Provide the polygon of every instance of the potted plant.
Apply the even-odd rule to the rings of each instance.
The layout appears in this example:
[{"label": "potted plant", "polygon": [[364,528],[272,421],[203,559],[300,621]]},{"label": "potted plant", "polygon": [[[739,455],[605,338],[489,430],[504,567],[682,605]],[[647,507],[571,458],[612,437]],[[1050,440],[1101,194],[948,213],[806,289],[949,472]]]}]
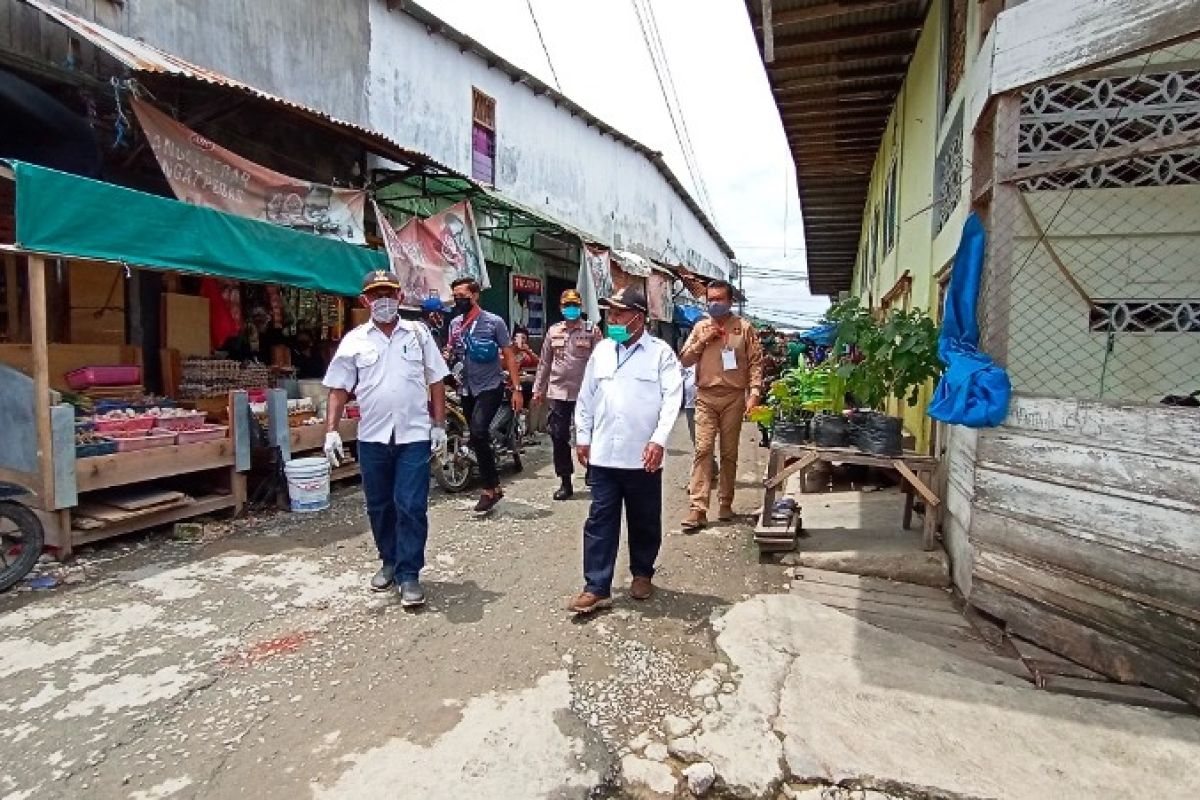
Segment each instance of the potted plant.
[{"label": "potted plant", "polygon": [[827,316],[836,326],[835,353],[839,354],[838,374],[844,379],[857,409],[852,422],[852,437],[854,444],[864,451],[886,455],[900,454],[903,428],[902,419],[884,414],[887,402],[894,399],[915,407],[922,387],[944,369],[937,352],[938,327],[924,311],[889,310],[883,318],[877,318],[854,297],[833,307]]},{"label": "potted plant", "polygon": [[770,387],[766,406],[755,410],[751,415],[752,420],[771,427],[773,438],[782,443],[801,443],[809,438],[809,423],[817,412],[841,409],[840,399],[844,391],[844,382],[839,378],[833,365],[824,364],[814,368],[798,367],[787,371]]}]

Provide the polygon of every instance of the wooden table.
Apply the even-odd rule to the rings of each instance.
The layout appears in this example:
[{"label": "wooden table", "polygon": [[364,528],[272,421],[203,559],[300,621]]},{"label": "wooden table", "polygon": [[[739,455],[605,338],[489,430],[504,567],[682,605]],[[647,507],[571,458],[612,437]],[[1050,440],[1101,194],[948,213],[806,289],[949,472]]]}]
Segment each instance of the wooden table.
[{"label": "wooden table", "polygon": [[836,462],[872,466],[895,470],[903,479],[906,496],[903,523],[905,530],[911,527],[915,495],[920,495],[925,504],[923,542],[925,551],[936,548],[936,531],[941,500],[930,487],[938,462],[934,457],[907,451],[897,456],[884,456],[865,453],[853,448],[830,448],[813,445],[798,445],[773,443],[763,484],[765,488],[762,511],[755,535],[756,542],[762,551],[794,550],[800,523],[798,519],[789,520],[786,524],[772,523],[771,510],[781,487],[792,474],[802,475],[820,462]]}]

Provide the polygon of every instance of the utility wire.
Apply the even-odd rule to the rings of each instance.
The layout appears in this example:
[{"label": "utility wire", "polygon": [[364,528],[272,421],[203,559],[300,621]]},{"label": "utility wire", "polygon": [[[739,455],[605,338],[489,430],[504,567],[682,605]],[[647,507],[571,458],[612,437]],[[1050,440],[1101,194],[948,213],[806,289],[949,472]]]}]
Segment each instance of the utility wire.
[{"label": "utility wire", "polygon": [[667,85],[673,99],[675,108],[683,134],[684,144],[695,168],[700,187],[711,216],[715,219],[714,209],[695,149],[687,122],[674,80],[670,64],[661,35],[653,5],[649,0],[643,0],[649,24],[651,39],[657,46],[662,66],[667,79]]},{"label": "utility wire", "polygon": [[559,92],[562,92],[562,88],[545,41],[543,34],[532,4],[532,0],[526,0],[527,6],[541,45],[555,85]]},{"label": "utility wire", "polygon": [[716,224],[715,215],[702,180],[699,175],[698,165],[692,156],[692,152],[685,143],[685,138],[681,128],[681,120],[677,119],[676,110],[672,103],[664,76],[665,69],[660,65],[658,54],[652,43],[648,25],[638,0],[631,1],[647,51],[650,56],[660,90],[683,158],[699,199],[705,206],[708,214]]}]

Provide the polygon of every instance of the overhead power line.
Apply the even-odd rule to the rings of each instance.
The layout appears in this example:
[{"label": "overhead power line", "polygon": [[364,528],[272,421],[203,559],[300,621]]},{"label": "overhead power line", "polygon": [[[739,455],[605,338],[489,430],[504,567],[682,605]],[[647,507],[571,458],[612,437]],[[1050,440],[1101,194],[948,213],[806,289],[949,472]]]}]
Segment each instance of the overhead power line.
[{"label": "overhead power line", "polygon": [[559,92],[562,92],[562,88],[545,41],[543,34],[532,4],[532,0],[526,0],[529,13],[536,31],[548,65],[555,85]]},{"label": "overhead power line", "polygon": [[637,0],[631,0],[641,33],[655,73],[682,156],[699,200],[712,220],[716,224],[716,215],[699,167],[686,125],[665,52],[651,5],[647,2],[645,12]]}]

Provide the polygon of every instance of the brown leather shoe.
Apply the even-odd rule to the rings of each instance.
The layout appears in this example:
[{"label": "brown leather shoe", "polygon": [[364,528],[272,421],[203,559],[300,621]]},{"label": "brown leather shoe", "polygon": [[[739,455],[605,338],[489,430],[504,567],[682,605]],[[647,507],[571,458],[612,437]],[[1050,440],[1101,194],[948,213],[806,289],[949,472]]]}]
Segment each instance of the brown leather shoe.
[{"label": "brown leather shoe", "polygon": [[633,577],[628,595],[633,599],[639,601],[643,601],[648,599],[652,596],[654,589],[651,578],[642,576]]},{"label": "brown leather shoe", "polygon": [[707,525],[706,513],[693,509],[688,514],[681,522],[681,527],[685,532],[701,530]]},{"label": "brown leather shoe", "polygon": [[727,522],[736,519],[731,505],[721,504],[719,508],[718,517],[717,517],[719,521]]},{"label": "brown leather shoe", "polygon": [[611,597],[602,597],[590,592],[584,591],[575,597],[567,606],[567,610],[574,614],[578,614],[583,615],[592,613],[601,609],[611,607],[612,603]]}]

